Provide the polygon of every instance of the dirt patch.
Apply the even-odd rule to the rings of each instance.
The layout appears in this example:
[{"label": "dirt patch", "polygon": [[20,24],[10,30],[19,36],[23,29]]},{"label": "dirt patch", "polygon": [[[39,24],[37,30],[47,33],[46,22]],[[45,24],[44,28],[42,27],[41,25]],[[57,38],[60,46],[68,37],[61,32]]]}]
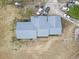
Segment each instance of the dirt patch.
[{"label": "dirt patch", "polygon": [[[3,47],[6,46],[5,48],[8,46],[9,43],[8,43],[11,39],[13,35],[13,34],[11,30],[12,29],[12,25],[11,24],[13,20],[15,19],[15,16],[16,16],[16,10],[15,7],[12,6],[8,6],[5,8],[0,9],[0,40],[2,41],[0,43],[1,46],[0,47],[2,46]],[[7,44],[4,44],[4,43],[7,43]],[[1,45],[2,44],[2,45]],[[6,45],[7,45],[7,46]]]}]

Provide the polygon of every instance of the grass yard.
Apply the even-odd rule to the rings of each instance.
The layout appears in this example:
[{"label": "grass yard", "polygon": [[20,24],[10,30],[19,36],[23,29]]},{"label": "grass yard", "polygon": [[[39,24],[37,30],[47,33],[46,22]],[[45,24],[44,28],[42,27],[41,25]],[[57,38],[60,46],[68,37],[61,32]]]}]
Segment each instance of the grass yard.
[{"label": "grass yard", "polygon": [[79,20],[79,5],[75,5],[70,7],[70,11],[68,11],[68,14],[72,17],[78,20]]}]

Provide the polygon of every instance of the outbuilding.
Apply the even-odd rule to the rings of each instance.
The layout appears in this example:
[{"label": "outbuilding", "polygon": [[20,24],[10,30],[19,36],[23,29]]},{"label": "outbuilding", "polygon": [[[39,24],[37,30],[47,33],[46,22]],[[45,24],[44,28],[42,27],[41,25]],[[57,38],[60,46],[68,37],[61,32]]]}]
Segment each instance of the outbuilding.
[{"label": "outbuilding", "polygon": [[19,39],[34,39],[32,38],[36,39],[37,38],[36,29],[34,25],[30,22],[17,22],[16,25],[16,38]]},{"label": "outbuilding", "polygon": [[48,19],[48,23],[50,26],[49,30],[50,28],[49,32],[49,35],[61,35],[62,33],[62,28],[61,17],[59,16],[49,16]]},{"label": "outbuilding", "polygon": [[47,21],[47,16],[33,16],[31,17],[31,21],[35,26],[36,28],[38,33],[37,34],[38,37],[48,37],[49,33],[49,25]]},{"label": "outbuilding", "polygon": [[50,35],[61,35],[62,33],[62,28],[61,17],[59,16],[32,16],[31,19],[31,21],[25,22],[17,22],[16,25],[16,38],[19,39],[36,39],[38,37],[48,37]]}]

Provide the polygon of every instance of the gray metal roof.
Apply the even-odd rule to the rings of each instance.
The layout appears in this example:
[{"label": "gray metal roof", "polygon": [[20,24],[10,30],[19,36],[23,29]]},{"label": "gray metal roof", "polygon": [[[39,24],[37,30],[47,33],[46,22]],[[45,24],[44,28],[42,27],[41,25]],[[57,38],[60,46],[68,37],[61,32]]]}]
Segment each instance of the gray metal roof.
[{"label": "gray metal roof", "polygon": [[31,18],[31,22],[17,22],[16,25],[16,37],[19,39],[28,39],[40,37],[48,37],[48,35],[61,35],[62,34],[62,30],[61,17],[57,16],[47,16],[49,17],[45,16],[32,16]]},{"label": "gray metal roof", "polygon": [[30,30],[35,29],[35,26],[30,22],[17,22],[16,25],[16,29],[19,30]]},{"label": "gray metal roof", "polygon": [[59,16],[49,16],[48,18],[48,22],[50,25],[50,31],[49,29],[50,35],[61,35],[62,33],[62,28],[61,17]]},{"label": "gray metal roof", "polygon": [[47,16],[32,16],[31,18],[31,22],[36,26],[36,28],[42,29],[46,28],[44,29],[48,28]]},{"label": "gray metal roof", "polygon": [[31,22],[34,24],[37,29],[38,33],[37,34],[38,37],[48,37],[49,33],[49,25],[47,21],[47,16],[32,16],[31,18]]},{"label": "gray metal roof", "polygon": [[57,28],[61,28],[62,24],[61,26],[61,17],[59,16],[49,16],[48,19],[48,23],[52,25],[50,26]]},{"label": "gray metal roof", "polygon": [[16,38],[19,39],[30,39],[37,38],[37,37],[36,33],[37,35],[36,29],[31,22],[17,22],[16,27]]}]

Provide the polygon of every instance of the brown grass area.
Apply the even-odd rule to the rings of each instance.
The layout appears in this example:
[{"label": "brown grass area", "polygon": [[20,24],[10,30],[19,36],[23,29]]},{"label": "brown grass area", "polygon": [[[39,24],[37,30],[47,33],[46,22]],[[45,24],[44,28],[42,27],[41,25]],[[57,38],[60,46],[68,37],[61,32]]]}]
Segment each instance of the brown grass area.
[{"label": "brown grass area", "polygon": [[[16,12],[15,12],[16,11],[13,6],[8,6],[5,8],[0,9],[0,40],[1,40],[0,45],[3,47],[2,45],[6,46],[5,49],[8,45],[7,44],[9,44],[8,42],[11,40],[13,34],[11,30],[12,29],[12,25],[11,24],[13,20],[15,19],[15,16],[16,16]],[[4,44],[4,43],[7,43],[7,44]],[[1,44],[3,44],[1,45]],[[6,46],[7,45],[7,46]]]},{"label": "brown grass area", "polygon": [[18,13],[18,10],[13,6],[7,6],[6,8],[0,9],[0,59],[77,59],[74,57],[76,57],[78,53],[77,52],[79,51],[78,44],[74,42],[73,41],[73,37],[72,39],[73,35],[73,30],[75,27],[74,25],[69,22],[65,21],[63,21],[63,34],[60,36],[51,36],[47,38],[38,38],[37,40],[33,41],[23,41],[25,40],[21,41],[17,41],[17,40],[13,42],[12,41],[12,37],[13,37],[15,32],[12,31],[13,26],[12,24],[14,20]]}]

